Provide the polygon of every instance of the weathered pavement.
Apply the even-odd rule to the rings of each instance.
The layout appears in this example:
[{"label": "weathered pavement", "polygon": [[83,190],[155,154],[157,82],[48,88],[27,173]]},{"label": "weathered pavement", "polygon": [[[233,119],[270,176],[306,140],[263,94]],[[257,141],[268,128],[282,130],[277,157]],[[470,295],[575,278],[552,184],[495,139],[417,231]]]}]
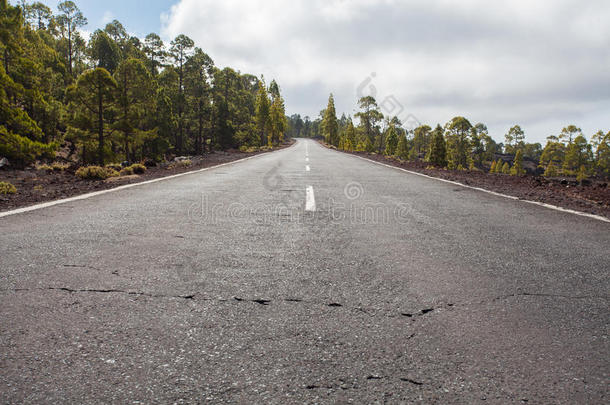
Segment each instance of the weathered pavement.
[{"label": "weathered pavement", "polygon": [[127,403],[209,402],[252,403],[395,403],[420,401],[431,403],[607,403],[610,349],[608,341],[610,224],[519,202],[402,172],[322,148],[313,141],[300,141],[293,147],[228,166],[0,219],[0,402]]}]

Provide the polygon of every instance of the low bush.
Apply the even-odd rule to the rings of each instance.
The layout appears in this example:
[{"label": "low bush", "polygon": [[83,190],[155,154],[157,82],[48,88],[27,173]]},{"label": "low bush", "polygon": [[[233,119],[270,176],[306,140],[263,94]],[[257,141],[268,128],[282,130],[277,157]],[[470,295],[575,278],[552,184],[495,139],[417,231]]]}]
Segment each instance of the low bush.
[{"label": "low bush", "polygon": [[129,166],[128,167],[122,168],[119,173],[120,176],[126,176],[133,175],[134,173],[133,167]]},{"label": "low bush", "polygon": [[146,172],[147,168],[146,166],[142,164],[137,163],[130,166],[134,174],[143,174]]},{"label": "low bush", "polygon": [[43,164],[41,165],[37,165],[35,166],[36,170],[43,171],[49,171],[49,172],[53,170],[52,166],[51,166],[47,164]]},{"label": "low bush", "polygon": [[16,187],[12,184],[7,182],[0,182],[0,195],[2,195],[15,194],[17,191]]},{"label": "low bush", "polygon": [[111,169],[116,171],[120,171],[122,168],[121,164],[117,163],[111,163],[104,166],[108,169]]},{"label": "low bush", "polygon": [[115,177],[120,174],[114,169],[97,166],[86,166],[78,169],[75,174],[82,179],[91,180],[104,180],[110,177]]},{"label": "low bush", "polygon": [[64,171],[70,168],[70,165],[66,163],[54,162],[51,165],[52,170],[55,171]]}]

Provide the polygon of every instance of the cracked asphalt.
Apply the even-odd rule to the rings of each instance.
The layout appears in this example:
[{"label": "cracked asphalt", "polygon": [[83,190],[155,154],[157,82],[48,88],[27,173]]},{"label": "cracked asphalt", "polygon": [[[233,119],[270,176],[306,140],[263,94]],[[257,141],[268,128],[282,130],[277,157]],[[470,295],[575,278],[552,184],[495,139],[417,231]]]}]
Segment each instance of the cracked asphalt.
[{"label": "cracked asphalt", "polygon": [[[220,168],[7,217],[0,218],[0,401],[6,403],[237,403],[293,404],[310,403],[607,403],[609,375],[609,316],[610,224],[515,201],[391,169],[323,148],[313,141],[300,140],[293,147]],[[313,187],[316,211],[306,211],[306,187]]]}]

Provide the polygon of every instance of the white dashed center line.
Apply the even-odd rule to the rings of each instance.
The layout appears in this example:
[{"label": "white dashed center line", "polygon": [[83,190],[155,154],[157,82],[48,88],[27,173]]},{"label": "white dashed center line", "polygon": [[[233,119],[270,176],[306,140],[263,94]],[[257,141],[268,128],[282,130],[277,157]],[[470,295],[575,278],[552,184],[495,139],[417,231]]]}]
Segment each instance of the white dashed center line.
[{"label": "white dashed center line", "polygon": [[307,162],[309,162],[309,158],[307,156],[305,160]]},{"label": "white dashed center line", "polygon": [[305,168],[306,172],[309,172],[310,170],[310,166],[308,165],[307,164]]},{"label": "white dashed center line", "polygon": [[309,211],[312,212],[316,211],[316,205],[315,200],[314,191],[312,186],[307,186],[306,191],[306,202],[305,211]]}]

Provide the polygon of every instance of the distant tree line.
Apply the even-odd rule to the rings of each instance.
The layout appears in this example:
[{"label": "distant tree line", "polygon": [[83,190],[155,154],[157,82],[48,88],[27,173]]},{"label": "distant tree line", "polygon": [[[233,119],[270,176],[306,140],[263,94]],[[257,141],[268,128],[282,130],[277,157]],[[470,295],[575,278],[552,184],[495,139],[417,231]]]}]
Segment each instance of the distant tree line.
[{"label": "distant tree line", "polygon": [[199,154],[214,150],[236,148],[245,150],[276,145],[282,142],[288,128],[284,104],[278,84],[273,80],[267,87],[263,79],[228,68],[215,67],[213,60],[187,36],[181,34],[167,45],[155,32],[142,39],[129,35],[123,25],[116,20],[97,30],[86,40],[78,29],[87,24],[87,20],[73,1],[64,1],[58,5],[59,14],[55,14],[43,3],[21,1],[19,5],[10,5],[7,0],[0,0],[0,156],[24,165],[43,158],[52,159],[62,145],[82,163],[105,163],[125,160],[132,161],[148,158],[158,160],[169,154]]},{"label": "distant tree line", "polygon": [[459,116],[452,119],[443,126],[439,124],[435,127],[420,125],[412,130],[405,130],[398,118],[384,116],[373,97],[363,97],[358,101],[359,111],[354,115],[359,121],[355,124],[350,116],[337,119],[333,97],[331,93],[326,109],[320,113],[319,128],[327,143],[342,150],[382,154],[407,161],[424,161],[434,166],[456,170],[481,170],[504,174],[521,175],[526,173],[524,159],[534,163],[534,169],[549,177],[561,175],[576,176],[582,179],[592,176],[610,177],[610,132],[597,131],[588,142],[581,129],[573,125],[566,126],[558,135],[549,136],[544,149],[540,143],[525,143],[525,134],[519,125],[512,126],[504,138],[506,143],[496,143],[489,134],[486,125],[482,123],[473,124],[466,118]]}]

